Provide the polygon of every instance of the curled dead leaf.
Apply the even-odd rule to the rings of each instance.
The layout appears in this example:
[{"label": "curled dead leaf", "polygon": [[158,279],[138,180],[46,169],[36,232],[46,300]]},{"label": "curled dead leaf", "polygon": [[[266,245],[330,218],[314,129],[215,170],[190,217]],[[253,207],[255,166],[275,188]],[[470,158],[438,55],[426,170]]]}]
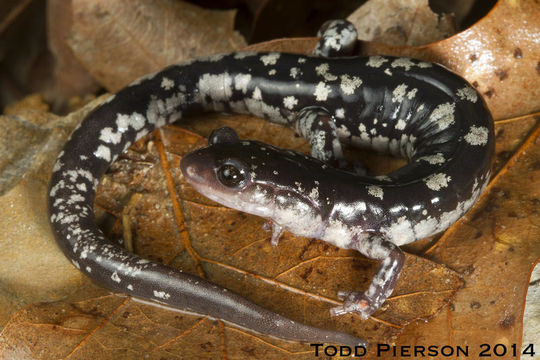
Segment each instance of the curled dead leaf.
[{"label": "curled dead leaf", "polygon": [[222,52],[232,51],[245,45],[244,40],[233,29],[234,11],[212,11],[203,9],[185,2],[169,0],[145,2],[118,1],[106,2],[94,0],[73,0],[73,26],[70,38],[70,44],[74,54],[88,71],[109,91],[115,92],[136,78],[163,68],[167,65],[189,59]]}]

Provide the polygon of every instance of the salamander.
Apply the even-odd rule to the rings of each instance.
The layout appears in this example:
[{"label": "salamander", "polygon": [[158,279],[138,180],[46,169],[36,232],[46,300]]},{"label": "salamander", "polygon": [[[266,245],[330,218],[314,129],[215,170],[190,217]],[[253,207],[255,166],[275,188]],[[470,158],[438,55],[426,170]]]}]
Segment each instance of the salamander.
[{"label": "salamander", "polygon": [[[330,310],[335,315],[355,312],[365,319],[378,309],[392,292],[405,259],[400,246],[445,230],[471,207],[488,182],[494,145],[492,118],[481,96],[461,77],[439,65],[414,59],[383,56],[358,57],[349,55],[355,49],[356,35],[354,27],[346,21],[332,21],[322,28],[318,45],[311,56],[273,52],[240,52],[216,55],[171,66],[136,81],[109,98],[89,114],[72,134],[54,165],[49,190],[50,222],[60,248],[76,267],[99,284],[112,290],[220,319],[257,332],[289,340],[365,345],[365,341],[349,334],[317,328],[291,320],[265,309],[226,289],[200,278],[142,258],[107,240],[95,223],[93,203],[98,182],[112,162],[130,145],[157,128],[203,112],[226,112],[250,114],[293,129],[310,141],[311,156],[253,141],[241,140],[231,128],[216,129],[209,138],[209,145],[184,156],[180,165],[185,179],[203,195],[229,207],[266,218],[272,223],[272,244],[277,244],[282,230],[322,240],[341,248],[353,250],[381,262],[370,286],[364,291],[340,291],[337,295],[344,304]],[[343,159],[343,146],[361,147],[406,158],[408,164],[384,176],[371,176]]]}]

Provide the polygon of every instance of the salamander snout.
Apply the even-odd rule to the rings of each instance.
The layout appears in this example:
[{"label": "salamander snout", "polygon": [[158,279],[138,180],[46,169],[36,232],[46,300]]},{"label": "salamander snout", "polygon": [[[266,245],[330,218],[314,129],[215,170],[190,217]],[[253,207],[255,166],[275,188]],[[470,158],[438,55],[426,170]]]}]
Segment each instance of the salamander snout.
[{"label": "salamander snout", "polygon": [[196,151],[184,155],[180,163],[180,167],[183,174],[187,182],[191,184],[192,186],[203,183],[207,183],[208,175],[209,168],[204,166],[204,165],[209,163],[211,160],[200,151],[196,149]]}]

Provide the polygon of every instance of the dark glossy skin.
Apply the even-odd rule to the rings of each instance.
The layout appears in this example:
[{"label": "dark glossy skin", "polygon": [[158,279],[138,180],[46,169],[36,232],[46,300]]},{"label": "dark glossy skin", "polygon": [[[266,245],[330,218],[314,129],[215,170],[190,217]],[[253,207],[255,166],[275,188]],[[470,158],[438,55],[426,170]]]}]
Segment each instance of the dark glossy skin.
[{"label": "dark glossy skin", "polygon": [[[166,266],[149,262],[108,241],[95,224],[92,206],[98,181],[118,155],[136,140],[158,127],[174,122],[190,114],[212,111],[249,113],[294,128],[310,141],[314,158],[255,142],[238,140],[232,130],[220,129],[210,137],[210,146],[185,157],[182,162],[183,173],[193,186],[207,196],[226,205],[270,219],[274,222],[273,243],[277,244],[282,227],[298,235],[316,237],[340,247],[353,249],[382,262],[367,292],[339,292],[344,305],[332,310],[335,315],[355,311],[365,318],[377,310],[392,291],[403,263],[403,255],[399,246],[444,230],[470,208],[488,181],[493,145],[493,129],[490,115],[481,98],[463,79],[439,66],[411,59],[380,57],[323,58],[279,53],[232,53],[173,66],[131,84],[92,112],[73,133],[59,157],[53,171],[49,196],[50,221],[59,245],[74,265],[104,287],[217,318],[266,334],[291,340],[365,345],[365,341],[344,333],[314,328],[286,319],[216,285]],[[343,165],[341,142],[407,157],[410,164],[384,177],[366,177],[330,167]],[[350,38],[350,27],[336,22],[325,30],[338,40]],[[222,183],[226,169],[240,169],[243,177],[241,186]],[[322,44],[322,54],[335,54]]]}]

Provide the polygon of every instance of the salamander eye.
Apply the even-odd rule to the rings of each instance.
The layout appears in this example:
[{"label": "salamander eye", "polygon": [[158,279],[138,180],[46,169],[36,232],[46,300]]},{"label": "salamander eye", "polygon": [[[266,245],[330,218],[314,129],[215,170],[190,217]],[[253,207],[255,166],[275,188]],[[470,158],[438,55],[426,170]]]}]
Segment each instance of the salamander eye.
[{"label": "salamander eye", "polygon": [[238,187],[245,183],[246,177],[244,171],[231,164],[223,164],[217,171],[217,176],[220,182],[224,185],[228,187]]}]

